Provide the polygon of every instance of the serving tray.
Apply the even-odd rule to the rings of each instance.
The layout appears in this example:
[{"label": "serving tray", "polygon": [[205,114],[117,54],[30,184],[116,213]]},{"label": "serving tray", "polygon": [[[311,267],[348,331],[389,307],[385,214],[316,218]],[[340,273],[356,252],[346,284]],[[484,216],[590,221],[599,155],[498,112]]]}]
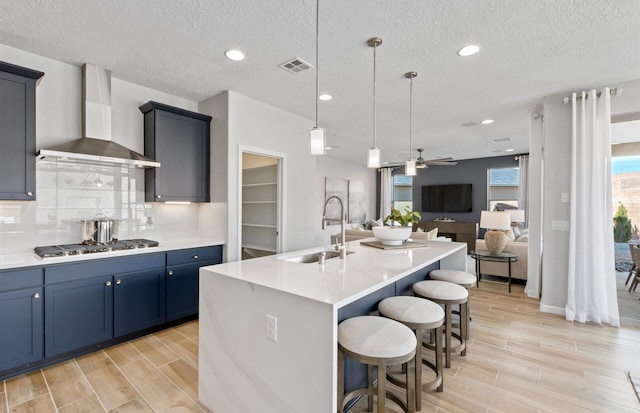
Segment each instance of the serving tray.
[{"label": "serving tray", "polygon": [[429,248],[430,246],[422,242],[404,241],[402,245],[384,245],[379,241],[361,241],[359,244],[372,247],[380,249],[390,250],[395,249],[420,248]]}]

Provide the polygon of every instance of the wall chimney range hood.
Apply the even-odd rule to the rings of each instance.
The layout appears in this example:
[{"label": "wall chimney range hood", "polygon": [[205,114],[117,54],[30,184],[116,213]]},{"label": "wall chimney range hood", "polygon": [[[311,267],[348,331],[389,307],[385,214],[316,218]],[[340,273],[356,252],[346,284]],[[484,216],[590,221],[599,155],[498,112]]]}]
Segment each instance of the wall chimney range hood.
[{"label": "wall chimney range hood", "polygon": [[38,159],[51,158],[63,160],[71,162],[104,165],[119,165],[149,168],[160,167],[160,163],[112,141],[111,136],[111,71],[89,64],[84,64],[82,70],[82,112],[83,138],[78,139],[44,149],[40,149],[36,154]]}]

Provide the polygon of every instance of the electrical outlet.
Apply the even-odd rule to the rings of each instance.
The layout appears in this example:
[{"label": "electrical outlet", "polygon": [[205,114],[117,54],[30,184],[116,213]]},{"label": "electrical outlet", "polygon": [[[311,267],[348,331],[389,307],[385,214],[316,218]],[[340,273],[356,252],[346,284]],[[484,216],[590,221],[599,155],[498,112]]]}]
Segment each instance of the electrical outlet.
[{"label": "electrical outlet", "polygon": [[277,342],[277,319],[276,317],[269,314],[267,314],[266,334],[267,338],[275,342]]}]

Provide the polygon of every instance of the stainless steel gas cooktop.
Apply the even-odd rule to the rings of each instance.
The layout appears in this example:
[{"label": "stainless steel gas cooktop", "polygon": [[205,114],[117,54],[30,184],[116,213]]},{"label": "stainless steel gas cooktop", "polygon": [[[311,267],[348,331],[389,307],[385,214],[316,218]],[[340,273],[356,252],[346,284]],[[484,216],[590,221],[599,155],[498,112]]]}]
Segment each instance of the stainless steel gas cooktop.
[{"label": "stainless steel gas cooktop", "polygon": [[129,240],[119,240],[113,243],[107,244],[70,244],[38,247],[34,248],[34,252],[42,258],[59,257],[86,254],[132,249],[155,247],[159,245],[157,241],[142,239],[133,239]]}]

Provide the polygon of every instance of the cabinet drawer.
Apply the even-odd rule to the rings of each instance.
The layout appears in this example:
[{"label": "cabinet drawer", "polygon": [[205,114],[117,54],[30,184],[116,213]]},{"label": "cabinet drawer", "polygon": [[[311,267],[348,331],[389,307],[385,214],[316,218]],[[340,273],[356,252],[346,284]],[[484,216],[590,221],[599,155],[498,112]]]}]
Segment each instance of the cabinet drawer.
[{"label": "cabinet drawer", "polygon": [[43,283],[43,268],[31,268],[30,269],[6,271],[0,272],[0,292],[22,289],[32,287],[41,286]]},{"label": "cabinet drawer", "polygon": [[152,254],[142,254],[133,256],[114,258],[109,258],[102,260],[95,260],[71,264],[63,264],[56,266],[47,267],[45,271],[45,283],[49,284],[116,274],[156,268],[165,266],[165,257],[163,253],[154,253]]},{"label": "cabinet drawer", "polygon": [[185,264],[194,263],[204,261],[216,261],[221,262],[222,258],[222,246],[211,246],[207,247],[204,247],[172,251],[167,253],[167,266]]}]

